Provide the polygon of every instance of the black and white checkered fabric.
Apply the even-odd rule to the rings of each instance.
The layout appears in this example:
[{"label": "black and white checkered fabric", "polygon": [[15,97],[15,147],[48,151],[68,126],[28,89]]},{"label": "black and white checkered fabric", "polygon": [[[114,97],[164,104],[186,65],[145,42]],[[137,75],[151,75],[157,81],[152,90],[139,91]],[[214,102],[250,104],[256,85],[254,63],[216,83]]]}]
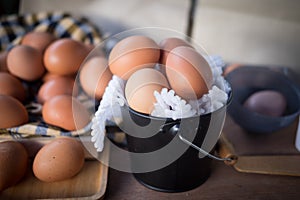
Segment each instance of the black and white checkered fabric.
[{"label": "black and white checkered fabric", "polygon": [[77,18],[68,13],[58,12],[42,12],[40,13],[31,14],[11,15],[5,16],[0,18],[0,51],[7,50],[13,47],[14,45],[19,44],[22,38],[27,32],[34,31],[38,31],[47,32],[51,33],[58,38],[63,38],[68,37],[89,44],[98,44],[101,40],[102,35],[100,31],[90,22],[85,18]]}]

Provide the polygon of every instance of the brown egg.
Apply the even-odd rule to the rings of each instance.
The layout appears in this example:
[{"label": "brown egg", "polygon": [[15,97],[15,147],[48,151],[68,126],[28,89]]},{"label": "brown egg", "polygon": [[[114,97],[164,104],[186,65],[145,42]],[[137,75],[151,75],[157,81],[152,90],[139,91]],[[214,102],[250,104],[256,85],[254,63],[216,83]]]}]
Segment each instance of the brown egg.
[{"label": "brown egg", "polygon": [[166,65],[166,62],[169,52],[175,48],[181,46],[187,46],[193,48],[188,42],[183,40],[184,39],[176,38],[167,38],[163,40],[159,43],[159,45],[161,49],[160,63],[164,65]]},{"label": "brown egg", "polygon": [[11,96],[17,99],[22,102],[25,100],[26,96],[25,88],[23,86],[20,80],[8,73],[2,72],[0,72],[0,95],[6,95]]},{"label": "brown egg", "polygon": [[129,78],[126,84],[125,89],[125,95],[129,105],[131,108],[139,112],[149,114],[151,113],[154,107],[154,103],[157,103],[154,95],[154,91],[161,92],[162,88],[169,88],[168,82],[165,76],[160,72],[154,69],[148,68],[144,68],[146,69],[141,69],[132,74]]},{"label": "brown egg", "polygon": [[155,63],[158,63],[160,55],[160,50],[158,45],[152,39],[145,36],[141,36],[137,35],[138,36],[131,36],[124,39],[117,43],[112,50],[109,56],[109,66],[112,73],[116,75],[125,80],[127,80],[131,74],[140,69],[149,67],[153,67]]},{"label": "brown egg", "polygon": [[34,81],[42,77],[45,71],[45,68],[43,64],[41,51],[38,50],[32,47],[23,45],[18,45],[13,48],[8,54],[7,61],[8,68],[11,74],[12,74],[26,81]]},{"label": "brown egg", "polygon": [[40,149],[35,158],[33,162],[33,171],[35,176],[42,181],[47,182],[52,182],[65,180],[71,178],[80,172],[84,164],[84,150],[82,144],[78,141],[73,138],[62,137],[64,138],[59,138],[55,139]]},{"label": "brown egg", "polygon": [[49,44],[53,42],[56,38],[52,34],[45,32],[30,32],[26,34],[25,35],[20,43],[24,45],[30,46],[39,50],[43,52]]},{"label": "brown egg", "polygon": [[8,52],[6,51],[2,51],[4,52],[0,52],[0,72],[10,72],[8,71],[7,62],[7,58]]},{"label": "brown egg", "polygon": [[88,48],[86,48],[84,44],[72,39],[66,38],[62,39],[59,39],[49,45],[45,52],[44,57],[44,62],[45,66],[50,73],[61,75],[71,75],[76,73],[80,67],[82,63],[88,54],[89,53]]},{"label": "brown egg", "polygon": [[0,128],[8,128],[18,126],[28,122],[28,112],[27,112],[25,107],[16,99],[10,96],[2,95],[0,95]]},{"label": "brown egg", "polygon": [[272,90],[263,90],[254,93],[248,97],[244,104],[245,107],[250,110],[254,112],[256,112],[260,114],[269,116],[278,117],[282,115],[286,109],[287,103],[285,97],[280,93],[276,91]]},{"label": "brown egg", "polygon": [[112,74],[109,69],[107,60],[103,57],[101,57],[97,56],[90,59],[84,64],[80,72],[80,83],[84,91],[90,96],[98,100],[100,100],[109,82],[112,78]]},{"label": "brown egg", "polygon": [[0,142],[0,192],[9,187],[14,185],[20,181],[24,176],[27,170],[28,159],[28,155],[26,150],[23,146],[23,145],[15,141],[4,141]]},{"label": "brown egg", "polygon": [[77,96],[78,94],[78,87],[75,83],[74,79],[67,77],[62,77],[62,76],[50,80],[44,83],[40,88],[38,92],[37,98],[39,103],[43,104],[46,101],[55,96],[61,95],[63,94]]},{"label": "brown egg", "polygon": [[60,95],[52,98],[45,102],[43,106],[42,113],[43,118],[46,123],[71,131],[78,130],[83,128],[89,123],[90,119],[90,115],[88,111],[81,102],[80,102],[75,98],[69,95]]},{"label": "brown egg", "polygon": [[194,49],[189,47],[184,46],[180,46],[173,49],[169,54],[167,58],[166,65],[167,66],[166,70],[167,78],[169,82],[171,87],[178,95],[186,100],[199,99],[204,94],[208,92],[212,85],[213,81],[213,77],[211,69],[209,65],[205,59]]}]

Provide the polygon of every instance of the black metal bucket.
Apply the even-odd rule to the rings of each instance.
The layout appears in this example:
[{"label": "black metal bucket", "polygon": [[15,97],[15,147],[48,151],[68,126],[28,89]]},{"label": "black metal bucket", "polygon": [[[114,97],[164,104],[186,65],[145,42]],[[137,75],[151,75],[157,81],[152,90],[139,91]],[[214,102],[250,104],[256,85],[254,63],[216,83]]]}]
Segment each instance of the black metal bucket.
[{"label": "black metal bucket", "polygon": [[[210,175],[211,169],[211,158],[205,155],[183,141],[188,141],[208,152],[212,152],[222,130],[226,113],[226,105],[212,113],[199,116],[174,120],[167,118],[158,118],[139,113],[127,107],[121,108],[123,121],[121,128],[126,134],[129,151],[137,154],[145,153],[145,158],[148,153],[158,151],[167,146],[171,146],[175,147],[172,152],[172,148],[168,148],[170,157],[176,155],[175,161],[165,162],[164,167],[151,170],[150,168],[145,172],[136,172],[134,168],[142,166],[148,166],[153,165],[153,162],[163,162],[169,159],[168,154],[163,153],[159,153],[150,159],[143,160],[131,158],[131,163],[133,170],[133,174],[138,181],[147,187],[158,191],[169,192],[181,192],[193,189],[204,183]],[[228,102],[229,103],[231,99],[231,94]]]}]

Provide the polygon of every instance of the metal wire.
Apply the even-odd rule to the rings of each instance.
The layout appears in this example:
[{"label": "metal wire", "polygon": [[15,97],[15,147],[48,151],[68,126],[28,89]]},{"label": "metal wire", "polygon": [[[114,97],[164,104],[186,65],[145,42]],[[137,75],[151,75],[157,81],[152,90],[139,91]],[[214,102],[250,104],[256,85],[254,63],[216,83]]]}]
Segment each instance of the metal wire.
[{"label": "metal wire", "polygon": [[195,149],[199,151],[199,153],[201,153],[208,156],[210,158],[214,159],[218,161],[225,161],[229,162],[233,160],[230,158],[221,158],[213,155],[208,152],[207,152],[201,148],[197,146],[183,137],[181,134],[178,134],[179,137],[181,141],[182,141]]}]

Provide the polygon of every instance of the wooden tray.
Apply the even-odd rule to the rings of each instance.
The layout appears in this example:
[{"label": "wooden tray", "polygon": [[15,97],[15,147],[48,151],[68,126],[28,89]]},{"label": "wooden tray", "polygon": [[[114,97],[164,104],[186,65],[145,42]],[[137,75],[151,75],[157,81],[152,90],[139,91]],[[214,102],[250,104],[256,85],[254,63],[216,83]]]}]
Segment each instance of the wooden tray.
[{"label": "wooden tray", "polygon": [[[92,157],[90,152],[85,151],[86,160],[83,169],[74,177],[70,179],[62,181],[50,183],[43,182],[37,179],[34,175],[32,171],[32,165],[29,165],[27,173],[23,179],[16,185],[5,190],[0,194],[0,199],[67,199],[84,199],[103,199],[105,192],[107,183],[108,167]],[[49,142],[49,139],[37,139],[40,143],[45,143]],[[90,141],[87,137],[82,143],[87,143]]]}]

